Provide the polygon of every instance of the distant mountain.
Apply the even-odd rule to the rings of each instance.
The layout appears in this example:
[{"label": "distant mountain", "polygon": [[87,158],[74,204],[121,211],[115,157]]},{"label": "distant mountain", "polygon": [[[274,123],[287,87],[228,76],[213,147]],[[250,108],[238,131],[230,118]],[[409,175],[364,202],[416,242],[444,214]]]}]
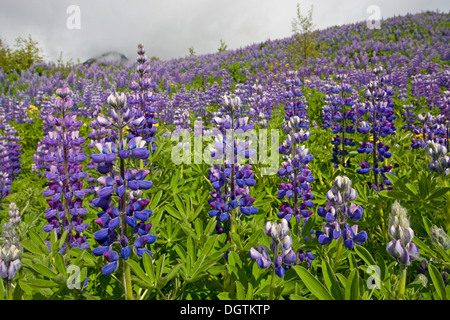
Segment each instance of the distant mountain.
[{"label": "distant mountain", "polygon": [[129,59],[123,54],[120,53],[115,51],[110,51],[99,56],[92,58],[89,59],[84,62],[83,61],[83,65],[87,65],[89,66],[94,63],[100,64],[117,63],[127,63]]}]

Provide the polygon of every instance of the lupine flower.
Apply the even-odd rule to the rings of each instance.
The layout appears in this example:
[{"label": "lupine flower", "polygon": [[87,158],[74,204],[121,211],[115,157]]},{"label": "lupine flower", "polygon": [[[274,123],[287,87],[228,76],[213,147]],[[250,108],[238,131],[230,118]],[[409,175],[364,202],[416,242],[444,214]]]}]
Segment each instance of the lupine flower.
[{"label": "lupine flower", "polygon": [[296,216],[299,221],[303,218],[308,218],[312,213],[311,209],[315,204],[310,200],[315,197],[311,192],[311,188],[310,184],[315,180],[308,168],[308,163],[313,160],[313,156],[305,146],[300,144],[309,139],[309,132],[298,127],[301,122],[299,117],[293,115],[283,126],[283,131],[287,134],[287,138],[279,148],[279,153],[283,155],[283,159],[282,168],[277,171],[280,178],[285,178],[289,181],[281,183],[277,195],[278,200],[286,197],[289,201],[285,201],[278,216],[285,218],[289,221],[292,215]]},{"label": "lupine flower", "polygon": [[432,242],[438,244],[439,246],[445,250],[449,250],[450,248],[450,238],[448,234],[441,228],[440,228],[435,225],[431,226],[431,231],[430,235]]},{"label": "lupine flower", "polygon": [[[100,246],[93,249],[94,255],[99,256],[103,255],[108,262],[101,270],[105,276],[117,270],[119,257],[127,261],[132,252],[129,241],[134,240],[133,246],[137,255],[142,257],[145,252],[152,254],[146,246],[155,242],[156,236],[150,234],[152,224],[147,222],[153,211],[147,208],[150,201],[142,198],[142,190],[147,190],[151,188],[152,182],[145,179],[149,172],[149,170],[125,169],[125,159],[131,158],[139,160],[146,160],[151,152],[146,147],[146,142],[141,136],[132,136],[128,141],[123,132],[123,127],[130,126],[137,128],[143,124],[142,118],[135,118],[130,116],[130,112],[126,105],[126,96],[122,93],[116,93],[108,97],[108,102],[111,107],[111,119],[98,117],[97,122],[102,126],[111,128],[118,132],[117,140],[94,144],[99,153],[91,155],[92,161],[97,164],[97,171],[104,175],[97,179],[98,185],[95,189],[98,198],[91,200],[94,206],[102,209],[95,222],[102,228],[94,233],[94,238]],[[113,199],[118,198],[117,205]],[[118,170],[115,165],[119,161]],[[129,232],[127,226],[134,231]],[[116,245],[120,248],[117,252]]]},{"label": "lupine flower", "polygon": [[14,202],[9,205],[9,210],[8,214],[10,218],[8,222],[3,225],[2,234],[3,241],[1,246],[0,253],[0,277],[9,281],[13,279],[21,267],[21,257],[20,259],[21,249],[20,240],[17,229],[20,222],[21,221],[20,214]]},{"label": "lupine flower", "polygon": [[[225,159],[222,164],[212,164],[209,173],[208,177],[214,190],[210,192],[212,198],[207,201],[213,209],[208,212],[210,217],[215,217],[217,221],[216,228],[218,232],[230,231],[232,228],[232,219],[237,219],[230,214],[236,209],[238,217],[242,214],[248,216],[258,213],[258,208],[253,206],[255,199],[250,196],[249,192],[249,188],[254,186],[256,182],[254,176],[251,165],[241,165],[237,163],[238,157],[243,158],[249,158],[254,154],[255,150],[250,149],[251,145],[251,141],[246,140],[238,142],[234,137],[234,134],[237,130],[247,132],[254,128],[254,123],[248,123],[248,117],[239,118],[235,118],[238,113],[241,105],[241,101],[239,97],[235,95],[222,97],[222,111],[225,115],[222,117],[215,117],[214,120],[218,130],[216,137],[215,149],[211,150],[211,157],[215,157],[216,152],[221,151],[223,155],[231,154],[232,159]],[[227,130],[232,130],[232,140],[227,142]]]},{"label": "lupine flower", "polygon": [[432,141],[427,144],[425,149],[426,153],[431,157],[431,162],[427,165],[430,170],[439,174],[443,174],[447,175],[449,171],[450,165],[450,158],[447,154],[447,148],[438,143]]},{"label": "lupine flower", "polygon": [[[331,127],[333,134],[336,134],[332,141],[333,149],[332,155],[333,157],[332,161],[335,168],[343,161],[339,160],[349,154],[349,152],[346,148],[346,146],[355,146],[353,139],[345,135],[355,133],[355,123],[356,117],[355,104],[351,96],[353,89],[351,86],[343,82],[345,75],[339,74],[336,76],[337,80],[341,80],[339,85],[331,87],[329,94],[325,95],[325,101],[328,103],[322,108],[323,127],[326,128]],[[344,166],[350,164],[349,160],[344,162]]]},{"label": "lupine flower", "polygon": [[[265,226],[265,234],[272,238],[270,246],[270,250],[264,245],[258,245],[257,249],[251,248],[249,254],[251,258],[257,262],[259,268],[268,268],[273,265],[276,275],[281,278],[284,276],[286,266],[291,266],[295,264],[296,260],[296,255],[292,248],[292,240],[289,234],[290,230],[286,219],[282,219],[280,225],[276,222],[267,222]],[[272,252],[274,258],[272,263],[270,256],[270,251]]]},{"label": "lupine flower", "polygon": [[11,190],[10,186],[13,181],[18,178],[21,171],[20,156],[22,154],[20,142],[20,138],[16,136],[17,132],[13,127],[8,124],[6,124],[3,129],[4,131],[4,135],[0,135],[0,200],[8,195]]},{"label": "lupine flower", "polygon": [[366,160],[360,163],[361,169],[357,169],[357,173],[362,174],[366,174],[371,171],[375,174],[373,183],[369,181],[366,183],[377,192],[381,190],[392,190],[391,183],[386,173],[390,172],[392,166],[379,166],[387,158],[391,158],[391,153],[387,151],[390,147],[378,140],[389,135],[394,135],[396,130],[394,123],[396,116],[393,109],[395,105],[391,96],[395,93],[390,85],[392,81],[390,77],[382,75],[384,69],[380,66],[373,69],[373,73],[377,76],[377,79],[368,83],[365,90],[364,96],[368,103],[362,106],[357,113],[364,114],[368,114],[367,122],[360,118],[358,132],[371,134],[369,149],[363,143],[362,148],[358,148],[358,153],[365,153],[369,150],[372,157],[371,164]]},{"label": "lupine flower", "polygon": [[391,240],[386,247],[388,253],[398,261],[402,266],[406,266],[410,265],[411,261],[418,259],[419,255],[419,249],[412,241],[414,237],[414,231],[410,227],[409,221],[406,211],[396,200],[392,206],[390,215],[388,231],[388,235]]},{"label": "lupine flower", "polygon": [[66,229],[68,233],[67,242],[61,247],[61,252],[65,252],[67,243],[72,247],[88,248],[89,244],[83,233],[88,225],[83,220],[88,211],[83,205],[83,198],[88,194],[92,193],[91,189],[83,189],[83,180],[87,177],[87,173],[82,171],[82,164],[86,159],[83,148],[85,138],[79,136],[79,129],[83,122],[76,119],[76,115],[67,111],[72,109],[73,102],[70,97],[71,93],[70,88],[64,87],[56,90],[58,97],[55,101],[55,115],[49,114],[46,119],[47,123],[53,127],[42,140],[42,147],[43,161],[48,169],[43,173],[48,181],[48,189],[43,191],[43,196],[52,198],[46,200],[49,206],[44,212],[48,223],[43,229],[47,232],[56,231],[59,239]]},{"label": "lupine flower", "polygon": [[156,149],[156,137],[154,136],[157,130],[157,119],[155,119],[156,110],[152,105],[156,100],[151,89],[155,87],[156,85],[149,76],[150,70],[150,65],[143,45],[139,43],[137,53],[137,63],[136,70],[138,77],[137,81],[133,80],[129,86],[129,88],[132,92],[128,101],[130,109],[136,119],[140,119],[141,123],[138,125],[128,134],[128,138],[140,136],[146,141],[148,147],[150,147],[153,153]]},{"label": "lupine flower", "polygon": [[342,238],[347,249],[352,250],[355,243],[360,245],[364,244],[367,239],[367,233],[364,231],[358,232],[358,225],[349,226],[347,222],[349,219],[355,222],[359,221],[362,217],[363,213],[363,208],[350,202],[355,200],[357,196],[357,192],[351,186],[351,181],[348,177],[337,176],[331,188],[326,195],[327,199],[326,208],[319,207],[317,211],[318,215],[326,219],[326,224],[323,224],[323,231],[316,230],[316,235],[320,244],[325,245],[331,243],[332,239],[337,240]]}]

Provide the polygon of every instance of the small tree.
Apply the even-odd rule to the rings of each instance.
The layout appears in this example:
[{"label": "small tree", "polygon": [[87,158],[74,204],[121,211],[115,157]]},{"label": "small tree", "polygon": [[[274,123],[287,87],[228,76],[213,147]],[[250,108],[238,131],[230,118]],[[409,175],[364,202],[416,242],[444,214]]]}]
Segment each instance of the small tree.
[{"label": "small tree", "polygon": [[220,47],[218,48],[218,52],[222,52],[226,51],[227,47],[226,43],[221,39],[220,42]]},{"label": "small tree", "polygon": [[292,20],[292,31],[294,34],[294,41],[288,48],[291,58],[291,62],[296,66],[304,66],[310,58],[313,58],[318,56],[320,52],[317,38],[318,38],[317,32],[314,30],[315,26],[312,19],[313,5],[312,5],[307,15],[303,16],[301,12],[300,5],[301,4],[297,3],[296,17]]},{"label": "small tree", "polygon": [[189,54],[192,55],[190,56],[195,55],[195,51],[193,46],[189,48]]}]

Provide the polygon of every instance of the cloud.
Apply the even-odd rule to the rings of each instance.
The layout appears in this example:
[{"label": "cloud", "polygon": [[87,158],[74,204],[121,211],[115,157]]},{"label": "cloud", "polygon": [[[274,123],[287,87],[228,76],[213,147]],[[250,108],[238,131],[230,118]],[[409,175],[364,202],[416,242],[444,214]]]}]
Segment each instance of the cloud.
[{"label": "cloud", "polygon": [[[230,49],[237,48],[271,39],[285,38],[291,35],[291,22],[296,13],[296,0],[230,0],[226,1],[210,0],[166,0],[162,1],[134,0],[61,0],[57,1],[47,0],[36,1],[22,0],[2,0],[0,4],[0,36],[12,45],[16,37],[31,35],[33,39],[38,41],[48,59],[57,60],[62,51],[64,60],[84,60],[111,50],[120,51],[131,59],[135,59],[137,43],[144,43],[148,56],[155,56],[165,59],[182,57],[188,54],[188,48],[193,47],[197,54],[216,53],[222,39]],[[450,11],[450,4],[445,0],[435,0],[423,1],[415,0],[403,1],[377,0],[341,1],[329,0],[313,1],[301,1],[304,13],[314,4],[313,18],[317,28],[321,29],[331,26],[360,21],[368,19],[367,6],[372,5],[379,5],[382,18],[427,10]],[[70,16],[66,11],[69,5],[77,5],[80,9],[80,30],[67,29],[67,21]]]}]

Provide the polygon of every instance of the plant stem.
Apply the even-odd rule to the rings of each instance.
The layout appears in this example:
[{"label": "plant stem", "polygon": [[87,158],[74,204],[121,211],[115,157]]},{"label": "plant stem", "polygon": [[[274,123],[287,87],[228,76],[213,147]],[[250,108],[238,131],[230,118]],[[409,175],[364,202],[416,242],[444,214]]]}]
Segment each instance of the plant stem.
[{"label": "plant stem", "polygon": [[279,244],[277,243],[275,247],[276,247],[274,254],[273,263],[273,269],[271,279],[270,289],[269,294],[269,300],[271,300],[273,299],[273,295],[275,279],[275,265],[278,253],[279,248]]},{"label": "plant stem", "polygon": [[6,296],[7,300],[13,300],[13,296],[12,291],[11,282],[10,280],[6,280],[6,287],[5,285],[6,291]]},{"label": "plant stem", "polygon": [[374,180],[376,188],[375,192],[379,192],[378,180],[378,176],[375,172],[375,165],[377,162],[377,141],[378,139],[376,131],[376,114],[377,116],[376,109],[376,103],[373,99],[373,117],[372,121],[373,125],[372,127],[373,133],[373,144],[372,148],[373,162],[373,166]]},{"label": "plant stem", "polygon": [[[275,278],[276,274],[275,273],[275,266],[273,266],[273,269],[271,277],[271,281],[269,295],[269,300],[272,300],[273,298],[273,294]],[[276,260],[276,257],[275,258]]]},{"label": "plant stem", "polygon": [[[133,300],[133,296],[131,282],[131,276],[130,267],[126,261],[127,260],[123,260],[123,277],[125,293],[126,300]],[[120,231],[122,236],[127,236],[126,211],[126,192],[119,198],[119,213],[121,221],[121,227]],[[119,145],[123,145],[123,127],[122,118],[120,112],[118,112],[119,116],[118,122],[119,140]],[[126,189],[125,168],[125,164],[124,159],[120,158],[120,176],[123,182],[123,185]]]},{"label": "plant stem", "polygon": [[[68,167],[68,153],[66,145],[65,146],[63,142],[63,159],[64,173],[66,178],[63,183],[62,195],[64,195],[66,192],[71,191],[69,187],[69,177],[70,175]],[[71,215],[69,211],[69,202],[67,198],[63,196],[63,202],[65,214],[65,217],[70,225]],[[65,260],[67,263],[70,259],[69,238],[68,234],[65,241],[66,248],[65,249]],[[62,139],[66,139],[66,129],[64,121],[66,115],[64,110],[62,110]],[[72,232],[74,230],[71,228],[68,232]],[[65,231],[61,230],[61,235]],[[65,189],[68,188],[68,190]]]},{"label": "plant stem", "polygon": [[387,231],[386,222],[384,216],[384,212],[381,203],[381,201],[380,200],[377,204],[378,210],[382,225],[382,229],[383,235],[384,233],[387,238]]},{"label": "plant stem", "polygon": [[401,266],[400,275],[400,280],[398,292],[398,300],[400,300],[404,298],[406,283],[407,266]]}]

